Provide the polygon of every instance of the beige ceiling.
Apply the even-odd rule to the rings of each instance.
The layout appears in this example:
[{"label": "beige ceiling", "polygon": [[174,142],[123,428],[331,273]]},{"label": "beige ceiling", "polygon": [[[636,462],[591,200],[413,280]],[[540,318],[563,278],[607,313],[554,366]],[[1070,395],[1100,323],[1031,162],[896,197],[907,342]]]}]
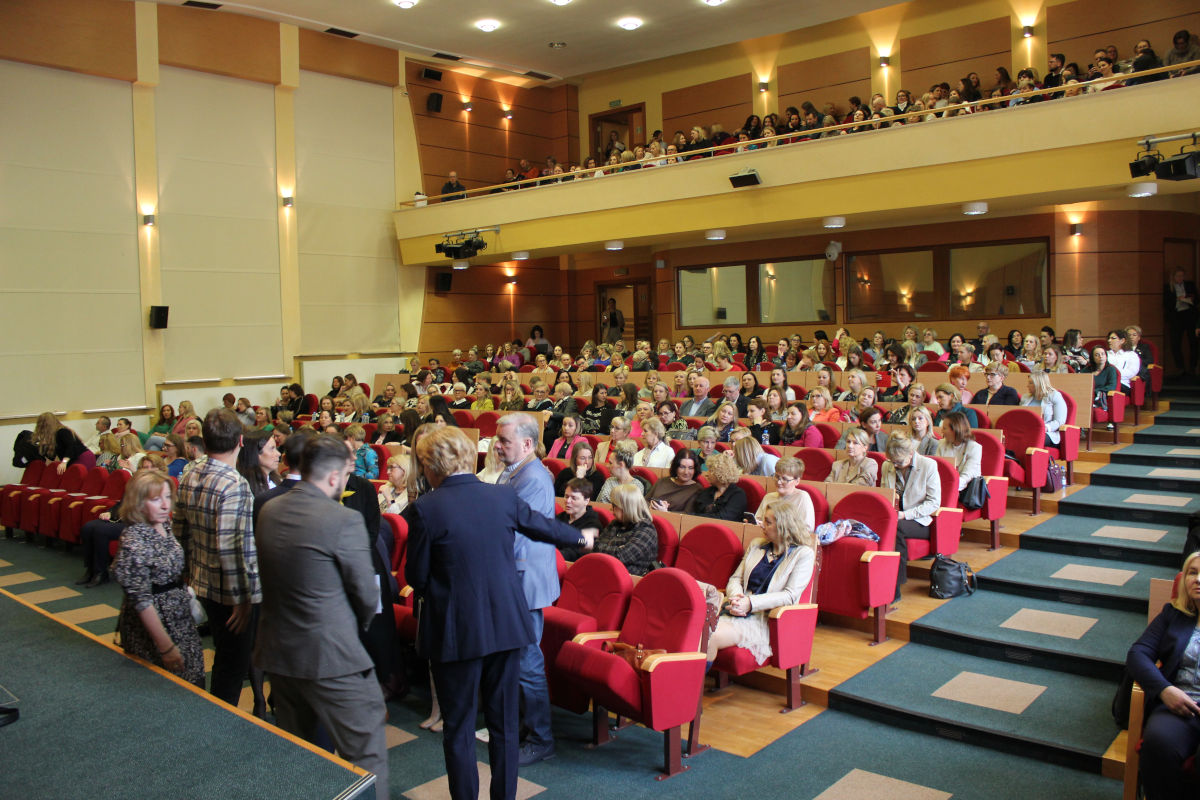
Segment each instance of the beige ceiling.
[{"label": "beige ceiling", "polygon": [[[477,65],[491,66],[520,75],[531,70],[557,78],[573,78],[589,73],[653,59],[804,28],[894,4],[894,0],[728,0],[715,8],[700,0],[574,0],[562,7],[547,0],[421,0],[411,9],[401,10],[390,0],[251,0],[225,3],[214,13],[231,12],[275,20],[317,30],[333,27],[361,34],[358,40],[428,56],[436,52],[460,56]],[[645,24],[634,32],[618,28],[615,21],[626,16],[640,17]],[[484,18],[498,19],[502,27],[491,33],[480,32],[473,23]],[[156,0],[164,5],[181,5],[183,0]],[[566,42],[565,48],[551,49],[549,42]]]}]

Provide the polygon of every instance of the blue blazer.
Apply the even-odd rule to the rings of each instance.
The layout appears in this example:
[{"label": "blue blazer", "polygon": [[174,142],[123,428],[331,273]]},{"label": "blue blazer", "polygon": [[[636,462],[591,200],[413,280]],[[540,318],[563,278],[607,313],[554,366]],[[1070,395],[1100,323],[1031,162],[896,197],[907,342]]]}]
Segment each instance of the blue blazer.
[{"label": "blue blazer", "polygon": [[[1147,697],[1146,716],[1160,703],[1159,696],[1163,690],[1172,684],[1178,673],[1181,659],[1197,623],[1197,619],[1180,612],[1168,603],[1151,623],[1139,639],[1133,644],[1128,652],[1126,665],[1129,672],[1141,685]],[[1161,661],[1162,667],[1156,666]]]},{"label": "blue blazer", "polygon": [[534,539],[567,546],[580,546],[584,542],[578,530],[532,511],[511,487],[481,483],[474,475],[464,474],[447,477],[437,489],[420,497],[405,515],[410,524],[405,576],[418,598],[418,652],[436,662],[452,662],[479,658],[493,653],[521,648],[536,641],[514,554],[514,537],[517,530]]}]

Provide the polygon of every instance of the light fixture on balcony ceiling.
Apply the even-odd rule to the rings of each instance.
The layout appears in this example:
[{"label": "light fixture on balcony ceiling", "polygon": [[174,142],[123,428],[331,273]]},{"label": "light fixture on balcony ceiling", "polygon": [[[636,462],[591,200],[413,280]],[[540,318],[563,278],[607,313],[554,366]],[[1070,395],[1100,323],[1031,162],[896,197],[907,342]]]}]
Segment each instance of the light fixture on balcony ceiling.
[{"label": "light fixture on balcony ceiling", "polygon": [[823,227],[829,229],[839,229],[844,227],[846,222],[845,217],[841,216],[830,216],[823,219]]},{"label": "light fixture on balcony ceiling", "polygon": [[705,240],[716,241],[724,240],[726,237],[726,231],[722,229],[714,229],[706,231]]},{"label": "light fixture on balcony ceiling", "polygon": [[962,212],[964,215],[975,216],[986,214],[988,211],[988,206],[987,202],[979,201],[977,202],[972,202],[964,203],[962,207]]},{"label": "light fixture on balcony ceiling", "polygon": [[606,250],[611,251],[618,251],[623,249],[624,245],[622,240],[611,240],[606,242],[604,246]]}]

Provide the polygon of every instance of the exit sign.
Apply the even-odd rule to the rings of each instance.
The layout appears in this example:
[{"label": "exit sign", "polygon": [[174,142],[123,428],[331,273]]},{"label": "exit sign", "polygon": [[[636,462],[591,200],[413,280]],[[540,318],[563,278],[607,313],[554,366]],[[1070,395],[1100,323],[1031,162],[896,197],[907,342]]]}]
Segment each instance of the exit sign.
[{"label": "exit sign", "polygon": [[617,108],[622,105],[621,100],[618,99],[609,101],[609,108]]}]

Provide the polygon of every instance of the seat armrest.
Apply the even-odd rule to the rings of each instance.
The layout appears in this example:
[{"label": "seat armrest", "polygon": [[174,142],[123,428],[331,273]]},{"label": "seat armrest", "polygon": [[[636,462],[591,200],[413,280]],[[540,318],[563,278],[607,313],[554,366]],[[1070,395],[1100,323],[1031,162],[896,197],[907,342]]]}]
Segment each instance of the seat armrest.
[{"label": "seat armrest", "polygon": [[898,571],[905,566],[900,563],[900,554],[896,551],[865,551],[860,558],[861,579],[860,584],[860,601],[866,609],[888,604],[894,599]]},{"label": "seat armrest", "polygon": [[960,508],[941,507],[933,516],[930,530],[931,546],[934,552],[947,554],[957,552],[962,530],[964,510]]},{"label": "seat armrest", "polygon": [[1059,430],[1060,435],[1059,452],[1064,461],[1074,461],[1078,460],[1081,429],[1075,425],[1062,425]]},{"label": "seat armrest", "polygon": [[572,640],[573,642],[596,649],[600,649],[604,641],[613,641],[619,638],[620,630],[611,630],[609,631],[601,631],[581,633],[576,635]]},{"label": "seat armrest", "polygon": [[768,623],[772,655],[769,663],[778,668],[786,669],[808,663],[811,659],[814,638],[818,615],[818,605],[809,603],[777,607],[769,612]]},{"label": "seat armrest", "polygon": [[982,516],[989,520],[1001,520],[1007,511],[1007,495],[1009,480],[1005,477],[986,477],[986,481],[989,493],[989,498],[982,510]]},{"label": "seat armrest", "polygon": [[1046,484],[1049,461],[1049,452],[1045,448],[1037,447],[1031,447],[1026,449],[1027,477],[1028,485],[1032,488],[1041,488]]}]

